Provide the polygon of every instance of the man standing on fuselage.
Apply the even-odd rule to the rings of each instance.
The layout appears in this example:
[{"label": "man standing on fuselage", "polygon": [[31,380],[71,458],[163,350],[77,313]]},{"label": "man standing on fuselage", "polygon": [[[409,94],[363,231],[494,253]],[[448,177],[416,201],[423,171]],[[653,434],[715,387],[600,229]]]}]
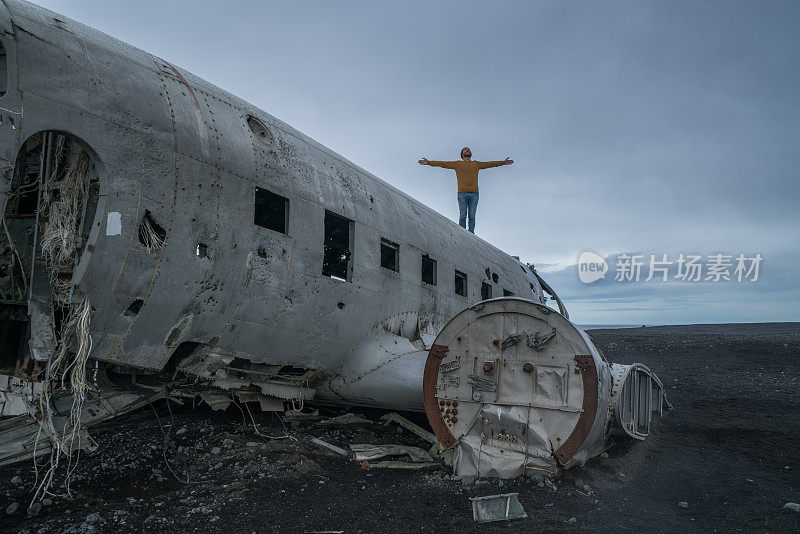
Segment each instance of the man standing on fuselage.
[{"label": "man standing on fuselage", "polygon": [[471,160],[471,151],[468,147],[464,147],[461,152],[461,161],[430,161],[425,158],[419,159],[419,164],[452,169],[456,171],[458,187],[459,225],[467,229],[467,216],[469,220],[469,231],[474,234],[476,210],[479,198],[478,187],[478,170],[513,164],[513,160],[509,158],[503,161],[495,161],[483,162]]}]

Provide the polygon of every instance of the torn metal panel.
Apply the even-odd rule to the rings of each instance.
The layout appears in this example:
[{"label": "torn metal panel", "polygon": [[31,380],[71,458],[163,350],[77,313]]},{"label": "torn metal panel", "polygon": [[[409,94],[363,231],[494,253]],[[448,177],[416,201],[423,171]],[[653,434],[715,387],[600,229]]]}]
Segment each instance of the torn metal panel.
[{"label": "torn metal panel", "polygon": [[232,402],[231,396],[214,390],[204,390],[198,392],[198,396],[215,411],[224,411]]},{"label": "torn metal panel", "polygon": [[37,410],[38,405],[29,404],[29,413],[0,422],[0,466],[35,456],[50,453],[53,443],[58,442],[67,450],[91,447],[93,444],[85,430],[92,425],[123,414],[165,397],[165,392],[122,390],[113,387],[89,391],[81,409],[80,420],[80,433],[73,435],[69,415],[73,405],[73,396],[64,390],[51,398],[53,414],[52,426],[40,426],[42,414]]},{"label": "torn metal panel", "polygon": [[372,424],[372,421],[361,416],[349,413],[338,416],[317,422],[315,425],[326,426],[351,425]]},{"label": "torn metal panel", "polygon": [[350,454],[345,450],[341,448],[314,437],[310,438],[313,443],[330,450],[340,455],[346,457]]},{"label": "torn metal panel", "polygon": [[438,443],[438,437],[410,421],[406,418],[394,412],[381,417],[381,420],[386,420],[386,425],[390,422],[394,422],[405,428],[418,436],[422,439],[431,443]]},{"label": "torn metal panel", "polygon": [[470,498],[473,509],[473,519],[481,523],[499,521],[527,518],[528,517],[518,499],[518,493],[504,494]]},{"label": "torn metal panel", "polygon": [[370,468],[383,468],[407,470],[416,470],[434,467],[441,467],[441,464],[437,462],[413,462],[415,463],[400,461],[384,460],[382,461],[369,463]]},{"label": "torn metal panel", "polygon": [[403,456],[407,455],[413,462],[433,462],[433,458],[425,451],[418,447],[402,445],[382,445],[360,444],[351,444],[350,447],[356,461],[372,460],[388,456]]},{"label": "torn metal panel", "polygon": [[0,416],[13,416],[29,413],[29,407],[35,403],[42,391],[42,382],[5,375],[0,375]]},{"label": "torn metal panel", "polygon": [[[640,406],[660,406],[657,382],[641,367],[634,366],[635,371],[627,371],[627,390],[614,381],[614,387],[629,394],[612,396],[612,376],[610,368],[586,335],[561,315],[531,301],[510,298],[486,301],[457,315],[440,333],[428,356],[423,386],[425,406],[432,427],[443,446],[454,448],[453,465],[455,475],[510,478],[535,472],[556,473],[559,468],[581,463],[604,450],[611,406],[618,406],[629,427],[649,425],[649,417]],[[614,401],[621,396],[631,400],[620,405]],[[527,339],[527,343],[509,341]]]}]

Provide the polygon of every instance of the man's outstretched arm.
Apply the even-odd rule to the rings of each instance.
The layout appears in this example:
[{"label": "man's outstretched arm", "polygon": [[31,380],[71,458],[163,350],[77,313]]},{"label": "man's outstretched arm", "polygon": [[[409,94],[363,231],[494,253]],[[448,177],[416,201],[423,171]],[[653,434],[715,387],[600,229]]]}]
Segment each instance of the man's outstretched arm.
[{"label": "man's outstretched arm", "polygon": [[451,169],[455,169],[455,163],[458,162],[450,161],[441,161],[427,160],[425,157],[419,160],[419,165],[426,165],[444,168]]},{"label": "man's outstretched arm", "polygon": [[479,168],[483,169],[488,168],[497,167],[505,165],[510,165],[514,163],[510,158],[506,158],[506,160],[500,161],[496,161],[480,162]]}]

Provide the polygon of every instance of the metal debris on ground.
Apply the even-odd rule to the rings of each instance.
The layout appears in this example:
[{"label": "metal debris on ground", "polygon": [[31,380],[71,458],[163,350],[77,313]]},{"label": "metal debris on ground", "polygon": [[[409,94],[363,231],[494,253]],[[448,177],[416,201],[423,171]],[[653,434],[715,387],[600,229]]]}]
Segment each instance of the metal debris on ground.
[{"label": "metal debris on ground", "polygon": [[518,493],[504,494],[470,498],[473,510],[473,519],[481,523],[499,521],[528,518],[518,499]]},{"label": "metal debris on ground", "polygon": [[397,456],[408,455],[413,462],[433,462],[433,458],[425,451],[418,447],[402,445],[382,445],[360,444],[351,444],[350,448],[354,455],[355,461],[361,461],[365,460],[369,461],[388,456]]},{"label": "metal debris on ground", "polygon": [[311,412],[304,412],[299,410],[289,409],[284,412],[283,419],[288,420],[306,420],[319,419],[320,417],[318,408],[310,411]]},{"label": "metal debris on ground", "polygon": [[419,426],[402,416],[394,412],[392,412],[379,418],[386,421],[385,424],[392,422],[396,423],[418,436],[422,439],[431,443],[438,443],[438,438],[432,433],[423,429],[423,428]]},{"label": "metal debris on ground", "polygon": [[311,440],[315,444],[328,449],[340,455],[346,457],[350,454],[345,450],[336,446],[326,442],[317,438],[312,437]]},{"label": "metal debris on ground", "polygon": [[361,416],[350,413],[347,413],[342,415],[317,422],[316,425],[337,425],[360,424],[372,424],[372,421]]},{"label": "metal debris on ground", "polygon": [[433,467],[441,467],[440,462],[410,462],[390,460],[385,460],[383,461],[369,464],[371,468],[379,468],[402,469],[415,470]]},{"label": "metal debris on ground", "polygon": [[229,395],[214,391],[208,390],[198,391],[199,397],[215,411],[225,410],[232,402]]}]

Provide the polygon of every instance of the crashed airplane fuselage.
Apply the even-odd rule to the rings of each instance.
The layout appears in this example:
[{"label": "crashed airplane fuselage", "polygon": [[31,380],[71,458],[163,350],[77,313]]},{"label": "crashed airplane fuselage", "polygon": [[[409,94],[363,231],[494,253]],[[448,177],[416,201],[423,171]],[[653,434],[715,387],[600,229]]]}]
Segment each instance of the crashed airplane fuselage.
[{"label": "crashed airplane fuselage", "polygon": [[[128,410],[169,389],[201,394],[218,389],[243,400],[276,399],[426,411],[442,446],[453,448],[458,471],[505,476],[572,465],[602,451],[614,430],[641,438],[648,434],[651,410],[659,411],[664,391],[646,367],[610,366],[585,334],[570,323],[559,300],[560,314],[545,305],[551,291],[530,266],[503,252],[270,115],[174,65],[54,13],[19,0],[0,2],[0,204],[3,220],[0,266],[0,384],[4,415],[25,414],[31,424],[69,415],[58,407],[56,381],[87,403],[111,390],[116,403],[107,415]],[[18,459],[34,451],[26,445],[1,456]]]}]

